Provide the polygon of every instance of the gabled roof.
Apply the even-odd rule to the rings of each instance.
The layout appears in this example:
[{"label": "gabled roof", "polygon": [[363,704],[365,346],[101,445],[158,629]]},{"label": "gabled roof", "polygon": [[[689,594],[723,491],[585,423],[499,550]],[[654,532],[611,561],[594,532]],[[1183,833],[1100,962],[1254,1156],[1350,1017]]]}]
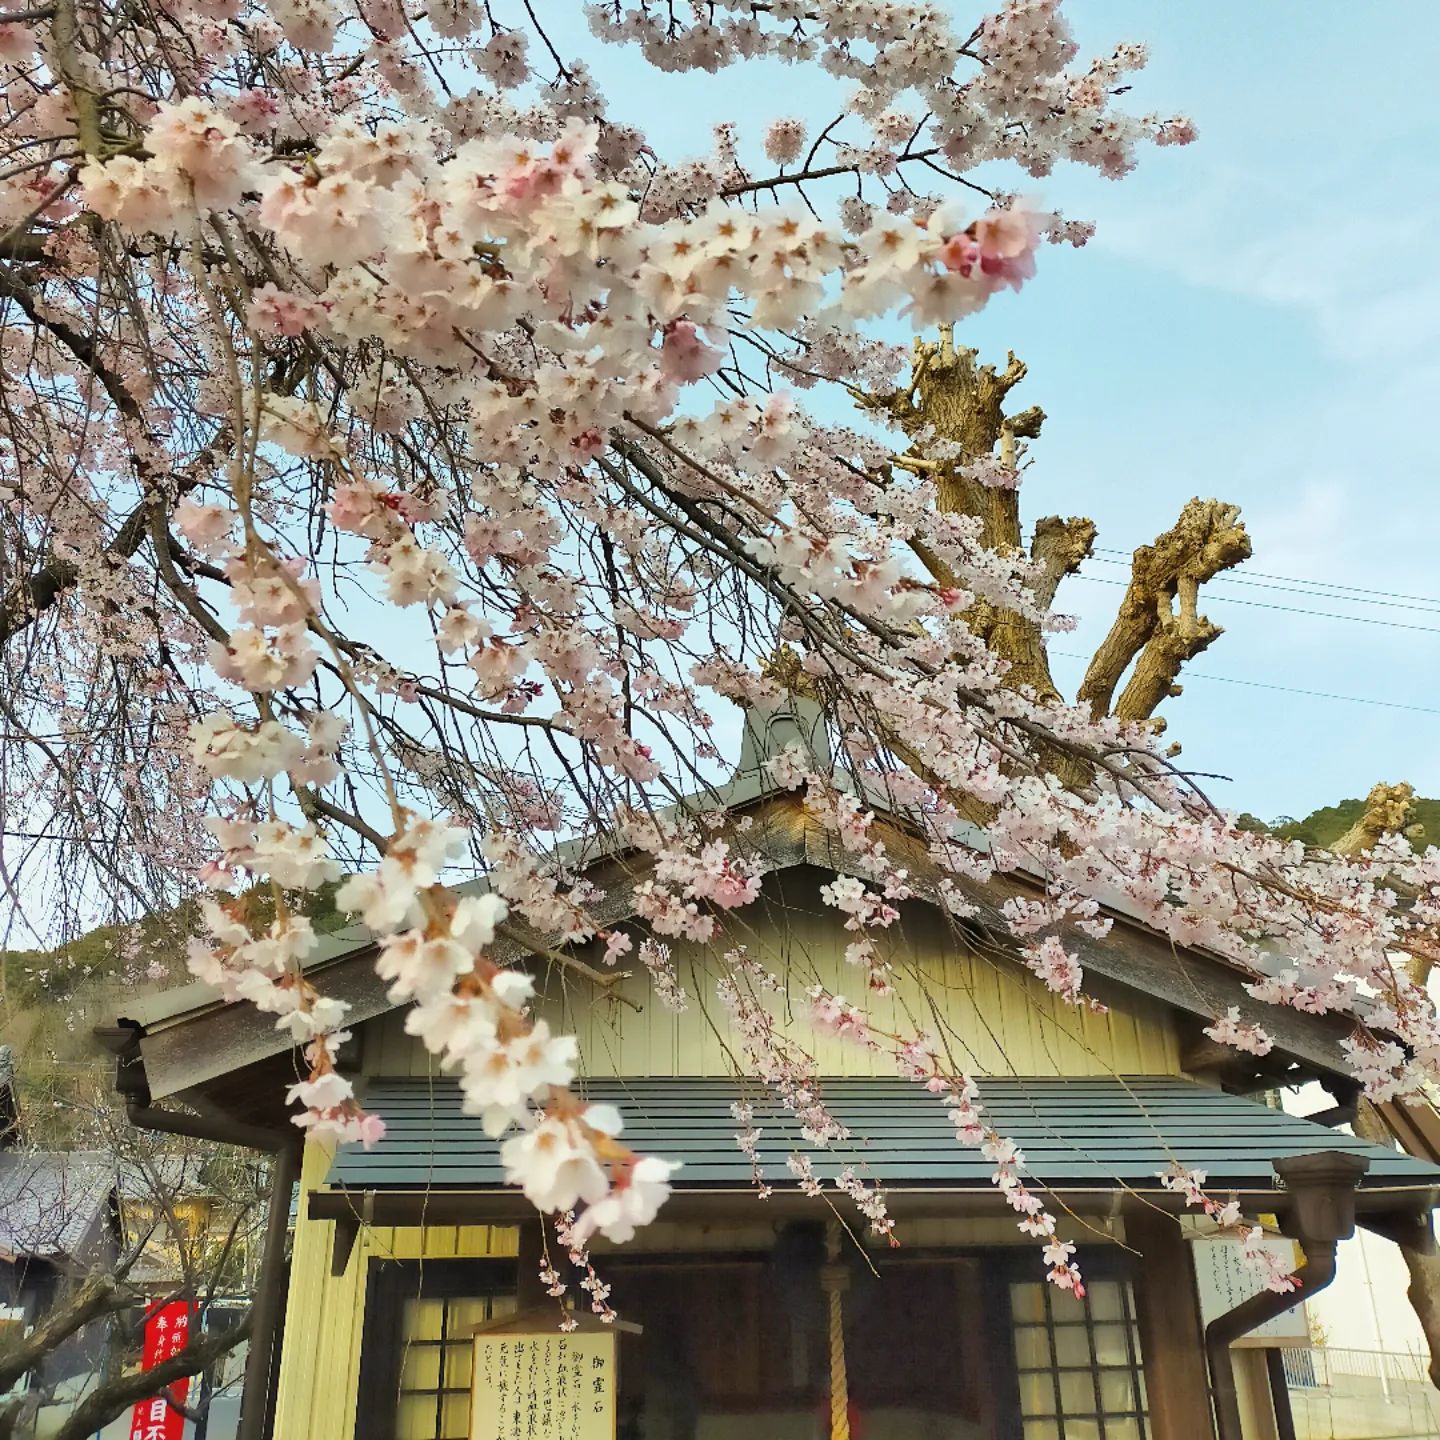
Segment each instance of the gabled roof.
[{"label": "gabled roof", "polygon": [[58,1261],[79,1255],[96,1236],[117,1180],[114,1161],[102,1152],[59,1152],[8,1150],[0,1153],[0,1258]]},{"label": "gabled roof", "polygon": [[[1179,946],[1140,923],[1119,901],[1105,908],[1117,923],[1103,942],[1071,927],[1063,936],[1100,990],[1120,988],[1158,999],[1202,1024],[1233,1007],[1264,1025],[1275,1041],[1281,1067],[1287,1056],[1311,1075],[1348,1080],[1351,1071],[1339,1042],[1353,1027],[1339,1016],[1314,1016],[1255,1002],[1242,987],[1253,975],[1219,956]],[[765,762],[790,743],[800,744],[825,768],[833,768],[821,707],[792,695],[778,705],[747,712],[740,763],[729,782],[700,790],[677,804],[677,811],[725,810],[750,822],[742,842],[776,874],[805,868],[869,879],[832,833],[807,814],[800,798],[776,784]],[[225,1004],[213,986],[197,984],[134,999],[119,1020],[140,1032],[149,1090],[157,1098],[194,1092],[240,1069],[289,1052],[290,1038],[249,1004]],[[363,925],[322,936],[305,969],[325,993],[351,1005],[347,1023],[361,1024],[395,1008],[373,967],[374,939]],[[553,852],[558,863],[591,877],[606,895],[591,911],[600,926],[617,926],[636,918],[634,888],[649,875],[649,858],[626,850],[615,836],[566,841]],[[909,882],[921,903],[936,901],[939,873],[904,806],[856,777],[835,771],[837,782],[862,791],[890,854],[909,869]],[[1034,896],[1039,882],[1009,873],[986,883],[959,881],[955,887],[977,908],[964,933],[991,952],[1018,953],[1000,909],[1011,896]],[[496,958],[513,964],[544,947],[548,938],[536,935],[530,945],[509,940],[496,947]],[[983,831],[966,826],[955,838],[981,852],[989,847]],[[462,893],[483,893],[489,885],[483,879],[458,887]]]}]

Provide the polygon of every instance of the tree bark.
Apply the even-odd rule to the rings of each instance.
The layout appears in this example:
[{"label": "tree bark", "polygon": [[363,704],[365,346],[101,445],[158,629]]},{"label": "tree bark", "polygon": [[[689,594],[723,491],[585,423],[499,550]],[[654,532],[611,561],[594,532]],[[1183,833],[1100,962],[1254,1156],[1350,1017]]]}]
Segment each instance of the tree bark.
[{"label": "tree bark", "polygon": [[1060,583],[1065,577],[1078,571],[1083,562],[1091,555],[1097,532],[1095,521],[1081,517],[1045,516],[1036,522],[1030,550],[1031,559],[1041,568],[1041,578],[1034,591],[1037,602],[1047,608],[1053,604]]},{"label": "tree bark", "polygon": [[[1176,683],[1182,665],[1209,646],[1223,630],[1198,612],[1199,585],[1250,557],[1251,543],[1235,505],[1196,497],[1187,503],[1175,525],[1152,543],[1133,552],[1131,579],[1110,631],[1091,661],[1077,696],[1098,720],[1111,713],[1132,723],[1147,719],[1165,696],[1180,693]],[[1111,712],[1115,689],[1133,660],[1136,669]]]},{"label": "tree bark", "polygon": [[248,1315],[239,1325],[203,1337],[151,1369],[119,1376],[86,1395],[55,1434],[54,1440],[89,1440],[94,1433],[134,1404],[158,1395],[173,1383],[202,1371],[216,1359],[231,1350],[249,1335],[252,1318]]},{"label": "tree bark", "polygon": [[0,1440],[12,1440],[25,1411],[25,1396],[12,1399],[0,1405]]}]

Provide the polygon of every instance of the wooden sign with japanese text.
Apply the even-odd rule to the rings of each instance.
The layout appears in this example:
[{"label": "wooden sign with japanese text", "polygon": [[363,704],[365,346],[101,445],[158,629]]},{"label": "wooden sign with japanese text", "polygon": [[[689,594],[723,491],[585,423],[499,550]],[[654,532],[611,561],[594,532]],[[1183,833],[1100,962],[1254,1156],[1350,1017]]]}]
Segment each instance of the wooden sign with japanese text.
[{"label": "wooden sign with japanese text", "polygon": [[480,1330],[474,1335],[470,1440],[615,1440],[617,1410],[617,1337],[613,1330],[561,1332],[553,1321],[544,1331]]},{"label": "wooden sign with japanese text", "polygon": [[[1192,1246],[1203,1323],[1207,1324],[1260,1292],[1264,1287],[1262,1277],[1243,1259],[1241,1242],[1233,1236],[1223,1235],[1195,1239]],[[1232,1342],[1238,1347],[1271,1347],[1304,1346],[1310,1344],[1307,1318],[1303,1302]],[[1278,1236],[1266,1236],[1260,1244],[1280,1257],[1286,1270],[1292,1270],[1298,1261],[1298,1250],[1292,1241]],[[1295,1298],[1303,1300],[1303,1289]]]}]

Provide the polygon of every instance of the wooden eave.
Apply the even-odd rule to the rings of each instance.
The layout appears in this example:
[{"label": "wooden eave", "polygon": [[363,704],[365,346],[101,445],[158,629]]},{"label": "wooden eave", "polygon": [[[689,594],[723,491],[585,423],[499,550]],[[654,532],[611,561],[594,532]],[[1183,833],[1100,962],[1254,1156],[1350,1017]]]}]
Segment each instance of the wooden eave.
[{"label": "wooden eave", "polygon": [[[1232,1006],[1267,1029],[1276,1049],[1262,1066],[1233,1055],[1235,1088],[1290,1084],[1314,1077],[1343,1084],[1349,1073],[1340,1042],[1354,1026],[1341,1016],[1314,1016],[1254,1001],[1242,987],[1254,976],[1216,955],[1181,947],[1112,909],[1113,929],[1100,941],[1073,926],[1061,928],[1062,937],[1084,965],[1090,986],[1100,998],[1129,991],[1161,1001],[1198,1030]],[[251,1004],[224,1002],[212,986],[194,985],[144,1000],[119,1021],[137,1034],[149,1091],[156,1100],[173,1097],[235,1113],[236,1086],[231,1078],[258,1066],[298,1073],[289,1037]],[[867,878],[835,836],[809,815],[798,795],[771,791],[731,810],[737,824],[727,831],[738,847],[763,857],[776,875],[803,869]],[[347,1023],[359,1026],[394,1009],[373,964],[377,946],[361,926],[326,939],[305,972],[322,991],[350,1005]],[[976,907],[976,917],[955,927],[956,941],[979,953],[1019,964],[1017,947],[1000,910],[1010,897],[1033,898],[1043,893],[1039,882],[1008,874],[983,884],[961,880],[955,888]],[[650,858],[626,850],[597,858],[582,872],[606,894],[592,910],[599,927],[611,927],[636,918],[634,888],[652,873]],[[897,863],[905,867],[918,904],[936,904],[939,873],[917,832],[892,816],[881,814],[873,827]],[[504,940],[493,952],[501,962],[546,964],[535,952],[561,943],[538,935],[530,945]]]}]

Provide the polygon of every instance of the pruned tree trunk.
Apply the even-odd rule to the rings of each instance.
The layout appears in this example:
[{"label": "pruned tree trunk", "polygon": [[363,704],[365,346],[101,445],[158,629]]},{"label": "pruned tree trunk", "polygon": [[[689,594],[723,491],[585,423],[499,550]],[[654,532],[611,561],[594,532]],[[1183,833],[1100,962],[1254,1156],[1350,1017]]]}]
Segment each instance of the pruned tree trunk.
[{"label": "pruned tree trunk", "polygon": [[1037,602],[1047,607],[1053,604],[1060,583],[1067,576],[1077,572],[1084,561],[1092,552],[1097,533],[1096,524],[1089,518],[1046,516],[1035,523],[1030,552],[1031,558],[1041,569],[1041,578],[1034,591]]},{"label": "pruned tree trunk", "polygon": [[[955,347],[951,332],[943,327],[936,342],[916,338],[909,385],[881,395],[855,393],[860,407],[889,416],[912,440],[911,448],[894,463],[934,478],[938,509],[980,519],[984,544],[1004,554],[1020,555],[1024,549],[1019,487],[984,483],[983,473],[998,449],[1002,471],[1018,470],[1022,443],[1039,435],[1045,416],[1037,406],[1007,416],[1006,400],[1028,371],[1012,352],[1004,369],[978,363],[977,351]],[[1249,557],[1252,547],[1235,505],[1196,498],[1187,503],[1174,526],[1133,554],[1131,580],[1109,633],[1091,661],[1077,698],[1089,705],[1093,715],[1164,726],[1153,714],[1164,699],[1178,693],[1181,667],[1223,632],[1197,609],[1199,586]],[[1007,684],[1029,688],[1043,701],[1060,701],[1040,626],[1026,616],[980,601],[966,615],[972,629],[1009,665]],[[1053,604],[1059,585],[1091,555],[1098,529],[1089,518],[1046,516],[1035,522],[1027,556],[1038,569],[1035,597],[1044,607]],[[917,553],[938,582],[953,583],[954,578],[934,556],[917,545]]]},{"label": "pruned tree trunk", "polygon": [[[1014,462],[1018,439],[1037,437],[1045,416],[1037,406],[1008,417],[1003,410],[1007,395],[1027,374],[1027,367],[1011,353],[1005,371],[977,363],[977,351],[954,347],[952,333],[945,327],[936,343],[916,339],[910,387],[886,396],[862,398],[862,405],[888,413],[915,442],[905,459],[934,475],[939,510],[976,516],[982,523],[983,544],[1005,555],[1023,551],[1018,490],[982,484],[969,473],[972,466],[1001,447],[1003,460]],[[1058,699],[1039,627],[1023,617],[981,601],[968,614],[970,626],[1010,663],[1009,683],[1031,686],[1042,699]],[[1053,551],[1054,586],[1089,554],[1089,545],[1062,565],[1060,545]],[[958,454],[934,460],[927,453],[936,438],[958,448]]]}]

